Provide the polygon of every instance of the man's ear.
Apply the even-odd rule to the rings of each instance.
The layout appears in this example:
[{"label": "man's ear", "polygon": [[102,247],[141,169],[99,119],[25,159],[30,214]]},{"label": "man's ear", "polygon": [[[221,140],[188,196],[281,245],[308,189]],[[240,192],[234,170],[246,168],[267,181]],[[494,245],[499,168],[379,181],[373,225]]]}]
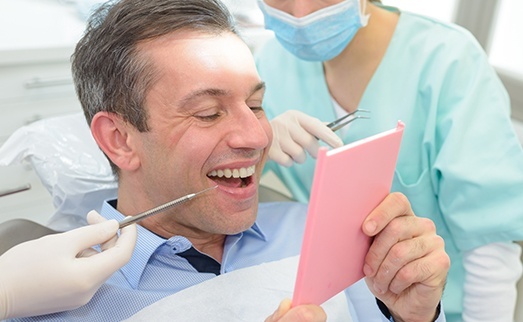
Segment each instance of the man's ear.
[{"label": "man's ear", "polygon": [[98,145],[111,161],[122,170],[134,171],[140,166],[140,160],[133,144],[133,135],[138,132],[130,125],[121,119],[121,117],[113,113],[105,112],[98,112],[93,118],[91,122],[91,131],[94,138]]}]

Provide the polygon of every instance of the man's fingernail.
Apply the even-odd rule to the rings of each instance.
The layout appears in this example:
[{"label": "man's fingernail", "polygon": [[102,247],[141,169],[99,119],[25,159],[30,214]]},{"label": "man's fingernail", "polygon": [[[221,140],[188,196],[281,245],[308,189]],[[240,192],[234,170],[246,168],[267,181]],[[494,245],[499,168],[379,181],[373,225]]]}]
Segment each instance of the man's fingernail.
[{"label": "man's fingernail", "polygon": [[370,220],[365,223],[365,229],[370,233],[374,233],[377,227],[376,221]]}]

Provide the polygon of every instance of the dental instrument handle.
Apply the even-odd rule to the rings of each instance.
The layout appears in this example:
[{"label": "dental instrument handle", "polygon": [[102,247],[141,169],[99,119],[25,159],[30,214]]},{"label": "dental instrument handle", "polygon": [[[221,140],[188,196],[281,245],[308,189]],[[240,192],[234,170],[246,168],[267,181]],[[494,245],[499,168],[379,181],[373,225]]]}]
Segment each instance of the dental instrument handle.
[{"label": "dental instrument handle", "polygon": [[149,210],[141,213],[134,216],[128,217],[123,220],[119,222],[119,227],[120,229],[124,227],[142,220],[148,217],[156,214],[178,205],[192,199],[197,196],[206,192],[214,189],[218,187],[217,185],[198,192],[189,194],[175,200],[173,200],[164,204]]}]

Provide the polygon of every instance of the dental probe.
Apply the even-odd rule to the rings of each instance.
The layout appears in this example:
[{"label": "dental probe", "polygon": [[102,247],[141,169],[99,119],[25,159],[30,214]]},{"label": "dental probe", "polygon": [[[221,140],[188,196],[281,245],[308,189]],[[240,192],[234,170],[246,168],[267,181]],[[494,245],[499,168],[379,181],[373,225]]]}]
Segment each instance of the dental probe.
[{"label": "dental probe", "polygon": [[189,194],[175,200],[171,201],[159,206],[131,217],[128,217],[123,220],[119,222],[119,227],[120,229],[131,224],[138,222],[145,218],[156,214],[173,207],[192,199],[197,196],[206,192],[214,189],[218,187],[218,185],[211,187],[198,192]]}]

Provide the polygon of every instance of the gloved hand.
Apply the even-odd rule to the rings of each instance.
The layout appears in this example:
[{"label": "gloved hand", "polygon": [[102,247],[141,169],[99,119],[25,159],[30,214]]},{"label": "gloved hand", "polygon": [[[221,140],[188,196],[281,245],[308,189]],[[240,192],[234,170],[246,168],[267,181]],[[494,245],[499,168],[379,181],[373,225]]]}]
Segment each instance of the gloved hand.
[{"label": "gloved hand", "polygon": [[[122,229],[119,237],[117,237],[118,223],[114,220],[107,221],[95,211],[91,211],[86,218],[91,225],[79,228],[63,233],[50,235],[20,244],[10,249],[0,257],[0,319],[11,317],[30,316],[74,309],[87,303],[98,289],[114,272],[127,263],[131,256],[136,242],[136,225],[131,225]],[[101,243],[102,253],[89,248]]]},{"label": "gloved hand", "polygon": [[316,158],[320,147],[318,139],[320,139],[335,149],[343,145],[342,140],[320,120],[297,110],[289,110],[276,117],[270,122],[273,130],[273,141],[269,151],[269,158],[281,165],[289,167],[294,163],[303,163],[306,159],[306,150],[312,157]]}]

